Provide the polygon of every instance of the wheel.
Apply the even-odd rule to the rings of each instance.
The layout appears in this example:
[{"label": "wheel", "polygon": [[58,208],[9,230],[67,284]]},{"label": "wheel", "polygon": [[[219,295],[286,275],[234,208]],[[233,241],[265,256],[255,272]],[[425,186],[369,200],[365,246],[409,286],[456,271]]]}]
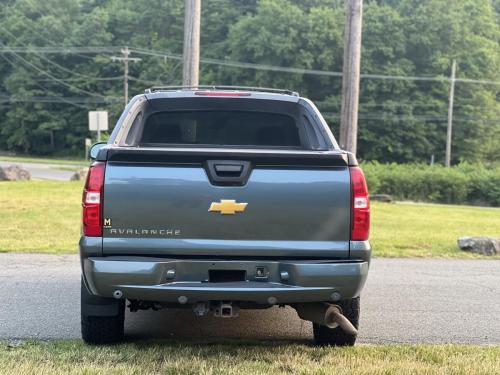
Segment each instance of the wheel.
[{"label": "wheel", "polygon": [[119,300],[108,298],[104,298],[92,295],[86,286],[82,277],[81,286],[81,332],[83,341],[88,344],[106,344],[120,342],[124,336],[124,322],[125,304],[124,300]]},{"label": "wheel", "polygon": [[[321,345],[344,346],[354,346],[356,339],[356,335],[347,334],[339,327],[331,328],[313,323],[313,331],[316,344]],[[345,317],[357,328],[359,324],[360,304],[360,298],[356,296],[356,298],[340,301],[336,304],[340,306]]]}]

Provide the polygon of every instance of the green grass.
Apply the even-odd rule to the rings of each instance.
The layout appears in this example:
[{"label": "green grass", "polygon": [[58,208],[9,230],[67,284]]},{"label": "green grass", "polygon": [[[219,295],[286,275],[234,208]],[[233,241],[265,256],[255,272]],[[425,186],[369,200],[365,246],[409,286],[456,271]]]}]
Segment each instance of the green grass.
[{"label": "green grass", "polygon": [[0,155],[0,161],[10,162],[15,163],[39,163],[60,165],[81,166],[88,166],[90,162],[83,159],[77,159],[65,158],[61,159],[49,158],[35,157],[29,156],[31,157],[17,156],[6,156]]},{"label": "green grass", "polygon": [[500,209],[468,206],[461,206],[430,204],[421,204],[401,203],[397,204],[375,203],[372,206],[372,221],[371,240],[374,250],[374,255],[386,257],[479,257],[481,256],[459,250],[457,246],[457,238],[462,236],[487,235],[500,238]]},{"label": "green grass", "polygon": [[39,181],[22,181],[18,182],[0,182],[0,252],[34,252],[57,253],[77,253],[80,229],[82,183],[78,181],[74,182]]},{"label": "green grass", "polygon": [[271,343],[256,344],[236,342],[223,344],[203,343],[188,344],[149,342],[102,347],[86,346],[78,341],[52,341],[48,342],[30,342],[17,345],[0,344],[0,373],[5,374],[197,374],[336,374],[461,374],[500,374],[500,346],[430,345],[386,345],[376,346],[360,345],[350,348],[323,348],[287,343]]},{"label": "green grass", "polygon": [[[389,204],[374,202],[372,206],[372,233],[371,238],[375,256],[397,257],[480,257],[457,249],[456,238],[465,235],[488,235],[500,237],[500,209],[462,206],[415,204]],[[82,182],[31,181],[29,182],[0,182],[0,252],[14,252],[76,253],[79,238]]]}]

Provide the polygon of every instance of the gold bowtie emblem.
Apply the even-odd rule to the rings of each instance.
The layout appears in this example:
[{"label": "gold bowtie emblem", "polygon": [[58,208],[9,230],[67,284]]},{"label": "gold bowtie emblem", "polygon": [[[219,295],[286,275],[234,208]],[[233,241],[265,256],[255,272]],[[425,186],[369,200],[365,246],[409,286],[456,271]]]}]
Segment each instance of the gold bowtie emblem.
[{"label": "gold bowtie emblem", "polygon": [[232,215],[236,213],[237,212],[243,212],[245,209],[248,203],[238,203],[237,204],[235,200],[222,200],[219,202],[212,202],[208,211],[211,212],[219,212],[222,214],[228,214]]}]

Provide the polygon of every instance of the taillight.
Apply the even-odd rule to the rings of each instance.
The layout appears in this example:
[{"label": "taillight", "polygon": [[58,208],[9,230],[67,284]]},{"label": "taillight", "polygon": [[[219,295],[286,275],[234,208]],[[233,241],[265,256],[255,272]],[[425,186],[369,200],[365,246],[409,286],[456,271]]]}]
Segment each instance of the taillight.
[{"label": "taillight", "polygon": [[352,218],[351,229],[351,240],[356,241],[363,241],[369,239],[370,221],[370,207],[368,189],[363,171],[358,167],[350,167],[351,195]]},{"label": "taillight", "polygon": [[83,215],[82,213],[83,229],[84,235],[92,237],[98,237],[102,236],[102,214],[103,192],[105,169],[106,164],[103,162],[94,162],[90,167],[88,172],[82,199]]}]

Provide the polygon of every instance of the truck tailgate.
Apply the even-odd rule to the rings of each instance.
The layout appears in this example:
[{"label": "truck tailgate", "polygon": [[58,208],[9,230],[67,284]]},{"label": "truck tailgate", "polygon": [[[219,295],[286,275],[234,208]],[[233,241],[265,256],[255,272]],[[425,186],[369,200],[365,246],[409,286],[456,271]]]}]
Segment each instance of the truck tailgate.
[{"label": "truck tailgate", "polygon": [[[350,210],[350,192],[349,171],[344,155],[327,152],[280,152],[268,153],[225,151],[148,150],[110,149],[108,153],[105,180],[103,214],[105,226],[103,237],[103,253],[144,255],[230,257],[249,256],[256,257],[347,258],[349,254]],[[248,166],[248,176],[242,184],[214,180],[214,171],[209,168],[212,162]],[[228,176],[234,175],[229,168]]]}]

